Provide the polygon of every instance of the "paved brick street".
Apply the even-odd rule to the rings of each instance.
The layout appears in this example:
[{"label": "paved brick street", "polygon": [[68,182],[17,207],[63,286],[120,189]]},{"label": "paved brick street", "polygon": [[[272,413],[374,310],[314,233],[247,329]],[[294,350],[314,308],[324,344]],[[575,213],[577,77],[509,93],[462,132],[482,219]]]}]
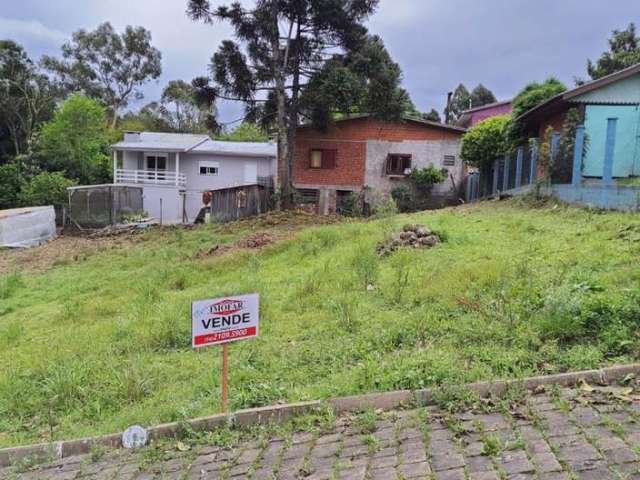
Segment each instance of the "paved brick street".
[{"label": "paved brick street", "polygon": [[318,435],[304,432],[265,441],[246,441],[231,449],[212,446],[194,446],[189,452],[179,452],[175,444],[168,444],[165,454],[159,459],[142,452],[115,452],[99,459],[75,457],[39,470],[20,473],[10,470],[1,471],[3,478],[39,479],[242,479],[342,479],[346,480],[421,479],[452,480],[532,479],[551,480],[574,479],[640,479],[640,402],[617,391],[548,390],[531,396],[519,404],[498,406],[493,413],[480,409],[449,415],[436,408],[407,410],[379,415],[364,425],[362,421],[338,421],[335,429]]}]

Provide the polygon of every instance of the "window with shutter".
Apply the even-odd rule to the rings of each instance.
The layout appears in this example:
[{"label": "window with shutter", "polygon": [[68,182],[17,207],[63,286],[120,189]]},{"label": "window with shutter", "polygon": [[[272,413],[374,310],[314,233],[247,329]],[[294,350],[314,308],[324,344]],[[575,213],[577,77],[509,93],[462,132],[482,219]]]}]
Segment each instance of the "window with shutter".
[{"label": "window with shutter", "polygon": [[324,150],[323,152],[322,167],[324,169],[334,169],[336,166],[336,161],[337,151],[335,150]]},{"label": "window with shutter", "polygon": [[337,150],[333,149],[310,149],[309,164],[309,168],[314,169],[334,169],[336,165]]}]

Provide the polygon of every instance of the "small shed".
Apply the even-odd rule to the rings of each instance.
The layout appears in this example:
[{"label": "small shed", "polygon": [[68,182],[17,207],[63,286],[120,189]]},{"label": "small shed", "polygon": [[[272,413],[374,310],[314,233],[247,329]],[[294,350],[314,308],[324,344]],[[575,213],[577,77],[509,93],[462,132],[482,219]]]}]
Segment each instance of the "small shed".
[{"label": "small shed", "polygon": [[0,247],[17,248],[23,248],[35,246],[50,240],[56,236],[55,212],[53,206],[43,206],[41,207],[34,207],[20,208],[5,210],[0,210]]}]

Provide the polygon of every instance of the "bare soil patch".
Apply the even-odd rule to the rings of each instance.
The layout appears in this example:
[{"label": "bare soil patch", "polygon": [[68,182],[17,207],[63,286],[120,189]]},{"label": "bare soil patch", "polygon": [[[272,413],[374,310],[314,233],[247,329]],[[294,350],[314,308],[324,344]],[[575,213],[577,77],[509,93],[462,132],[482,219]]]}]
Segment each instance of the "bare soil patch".
[{"label": "bare soil patch", "polygon": [[26,249],[12,249],[0,250],[0,275],[16,272],[43,272],[54,266],[81,260],[96,253],[106,250],[118,248],[143,241],[141,236],[127,235],[116,237],[108,237],[92,238],[81,236],[70,236],[62,235],[42,245]]}]

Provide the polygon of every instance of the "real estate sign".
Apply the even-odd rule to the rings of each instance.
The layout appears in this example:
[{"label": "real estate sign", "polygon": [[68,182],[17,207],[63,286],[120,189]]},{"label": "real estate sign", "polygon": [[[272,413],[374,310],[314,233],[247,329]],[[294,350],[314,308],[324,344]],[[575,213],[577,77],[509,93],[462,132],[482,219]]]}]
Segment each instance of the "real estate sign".
[{"label": "real estate sign", "polygon": [[259,294],[247,294],[207,300],[196,301],[192,303],[192,346],[196,348],[226,343],[256,337],[258,333],[259,323]]}]

